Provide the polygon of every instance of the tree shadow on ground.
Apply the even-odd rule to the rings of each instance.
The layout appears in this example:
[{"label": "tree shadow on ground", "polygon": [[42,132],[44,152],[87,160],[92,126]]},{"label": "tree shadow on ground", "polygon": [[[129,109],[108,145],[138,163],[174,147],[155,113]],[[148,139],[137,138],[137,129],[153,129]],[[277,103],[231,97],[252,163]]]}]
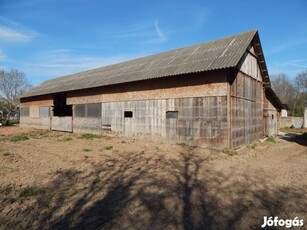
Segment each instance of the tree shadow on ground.
[{"label": "tree shadow on ground", "polygon": [[286,134],[279,137],[282,139],[290,142],[294,142],[303,146],[307,146],[307,134],[302,134],[290,133],[286,133]]},{"label": "tree shadow on ground", "polygon": [[9,196],[0,197],[2,207],[0,211],[0,227],[7,229],[129,229],[259,229],[263,221],[263,216],[276,216],[287,219],[307,213],[305,191],[290,187],[279,187],[272,189],[270,185],[261,178],[238,173],[234,167],[229,174],[219,171],[212,166],[209,160],[199,154],[194,153],[193,148],[185,147],[177,159],[169,159],[161,156],[149,158],[140,154],[115,154],[102,163],[96,163],[92,165],[92,172],[88,174],[75,170],[58,171],[53,177],[52,181],[45,189],[45,193],[33,198],[21,198]]}]

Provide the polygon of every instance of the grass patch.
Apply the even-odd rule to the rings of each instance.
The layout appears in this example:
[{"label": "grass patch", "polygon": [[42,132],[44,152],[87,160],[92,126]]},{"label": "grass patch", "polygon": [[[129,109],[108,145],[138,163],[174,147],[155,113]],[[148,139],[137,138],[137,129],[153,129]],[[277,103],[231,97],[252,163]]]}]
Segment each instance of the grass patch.
[{"label": "grass patch", "polygon": [[123,144],[127,143],[127,142],[123,140],[123,141],[120,142]]},{"label": "grass patch", "polygon": [[250,146],[252,149],[256,149],[257,144],[255,143]]},{"label": "grass patch", "polygon": [[85,152],[90,152],[94,150],[87,148],[83,148],[82,151]]},{"label": "grass patch", "polygon": [[113,148],[113,146],[106,146],[105,145],[104,150],[112,150]]},{"label": "grass patch", "polygon": [[177,146],[185,147],[187,145],[185,143],[179,142],[181,143],[176,143]]},{"label": "grass patch", "polygon": [[234,150],[227,148],[226,148],[222,150],[223,153],[229,155],[229,156],[233,156],[237,154],[238,153]]},{"label": "grass patch", "polygon": [[12,137],[10,140],[10,141],[15,142],[28,140],[29,139],[27,135],[21,134],[22,135],[17,135]]},{"label": "grass patch", "polygon": [[32,187],[30,187],[22,189],[19,192],[19,197],[27,197],[36,196],[44,192],[45,191],[41,188],[34,186]]},{"label": "grass patch", "polygon": [[9,152],[5,152],[1,155],[6,156],[8,156],[12,154]]},{"label": "grass patch", "polygon": [[82,134],[80,138],[84,139],[91,140],[95,138],[99,138],[99,136],[95,134],[85,133],[86,134]]},{"label": "grass patch", "polygon": [[276,143],[276,141],[274,137],[272,136],[268,136],[270,137],[267,137],[266,141],[268,142],[275,143]]}]

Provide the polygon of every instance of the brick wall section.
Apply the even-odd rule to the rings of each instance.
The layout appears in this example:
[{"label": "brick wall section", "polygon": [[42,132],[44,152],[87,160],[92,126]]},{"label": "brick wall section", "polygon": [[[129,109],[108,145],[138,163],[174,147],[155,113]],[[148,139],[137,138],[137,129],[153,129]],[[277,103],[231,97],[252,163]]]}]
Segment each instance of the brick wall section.
[{"label": "brick wall section", "polygon": [[120,101],[126,101],[150,99],[157,99],[178,98],[191,97],[214,96],[223,96],[227,95],[227,75],[225,70],[219,70],[219,71],[185,75],[162,78],[123,84],[83,90],[68,92],[67,95],[67,104],[79,104],[103,102]]}]

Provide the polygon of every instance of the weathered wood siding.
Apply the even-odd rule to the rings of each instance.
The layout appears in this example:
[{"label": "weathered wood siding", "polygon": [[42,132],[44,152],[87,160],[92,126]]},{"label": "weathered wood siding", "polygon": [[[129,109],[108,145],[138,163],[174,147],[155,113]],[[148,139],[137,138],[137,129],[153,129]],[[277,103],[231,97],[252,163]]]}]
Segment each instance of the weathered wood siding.
[{"label": "weathered wood siding", "polygon": [[[110,126],[113,131],[119,132],[128,135],[146,135],[163,137],[189,143],[193,142],[198,144],[222,147],[227,147],[227,96],[214,96],[210,97],[181,98],[171,99],[143,100],[121,102],[110,102],[102,103],[102,126]],[[178,118],[166,118],[166,111],[178,111]],[[130,111],[134,114],[132,118],[124,118],[124,111]]]},{"label": "weathered wood siding", "polygon": [[257,59],[251,54],[247,53],[246,57],[240,69],[230,87],[230,109],[231,113],[230,117],[231,123],[230,122],[231,132],[231,148],[237,148],[241,146],[246,145],[263,137],[263,110],[264,90],[263,90],[261,74],[257,63]]},{"label": "weathered wood siding", "polygon": [[264,134],[267,135],[273,135],[277,133],[279,129],[279,118],[280,114],[273,105],[272,105],[270,101],[265,98],[264,109],[264,126],[265,126],[264,130]]}]

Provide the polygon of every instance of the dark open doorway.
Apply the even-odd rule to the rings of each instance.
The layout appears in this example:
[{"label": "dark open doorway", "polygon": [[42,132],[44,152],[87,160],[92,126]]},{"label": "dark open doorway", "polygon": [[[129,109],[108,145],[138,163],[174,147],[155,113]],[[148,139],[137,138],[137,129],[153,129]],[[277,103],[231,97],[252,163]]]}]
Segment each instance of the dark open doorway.
[{"label": "dark open doorway", "polygon": [[72,116],[72,105],[67,105],[66,102],[67,96],[66,98],[66,93],[57,93],[59,94],[55,94],[54,99],[54,104],[53,108],[54,116]]}]

